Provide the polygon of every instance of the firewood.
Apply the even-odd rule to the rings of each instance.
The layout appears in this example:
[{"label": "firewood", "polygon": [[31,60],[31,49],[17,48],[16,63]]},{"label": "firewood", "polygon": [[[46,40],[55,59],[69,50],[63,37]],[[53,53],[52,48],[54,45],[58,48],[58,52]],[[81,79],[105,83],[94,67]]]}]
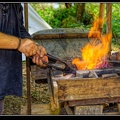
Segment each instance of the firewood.
[{"label": "firewood", "polygon": [[70,79],[73,75],[74,74],[70,74],[63,76],[62,74],[58,76],[58,75],[52,77],[53,80],[66,79]]},{"label": "firewood", "polygon": [[119,60],[120,60],[120,53],[119,51],[116,55],[116,59]]},{"label": "firewood", "polygon": [[116,60],[120,61],[120,52],[115,52],[110,55],[110,60],[111,60],[115,61],[114,60],[118,61]]},{"label": "firewood", "polygon": [[95,71],[90,71],[89,74],[89,78],[98,78],[98,76]]},{"label": "firewood", "polygon": [[109,78],[113,77],[117,77],[119,76],[115,73],[110,73],[112,74],[104,74],[103,73],[102,78]]}]

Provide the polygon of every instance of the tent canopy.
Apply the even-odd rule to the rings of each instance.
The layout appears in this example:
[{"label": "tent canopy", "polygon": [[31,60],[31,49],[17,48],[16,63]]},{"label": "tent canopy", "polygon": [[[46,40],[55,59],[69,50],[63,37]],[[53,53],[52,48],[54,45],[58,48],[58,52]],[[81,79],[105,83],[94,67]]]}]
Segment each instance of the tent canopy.
[{"label": "tent canopy", "polygon": [[[28,31],[31,35],[32,34],[38,31],[39,30],[52,29],[52,27],[39,16],[32,6],[28,3],[28,27],[29,27]],[[23,7],[24,10],[24,3],[21,3]],[[23,14],[24,16],[24,13]]]}]

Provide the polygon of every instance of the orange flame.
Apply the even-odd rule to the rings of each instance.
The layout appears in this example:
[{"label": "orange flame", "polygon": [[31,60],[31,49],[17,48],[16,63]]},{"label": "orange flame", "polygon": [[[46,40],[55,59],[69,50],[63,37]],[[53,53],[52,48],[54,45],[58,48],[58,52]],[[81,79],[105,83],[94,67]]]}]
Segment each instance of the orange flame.
[{"label": "orange flame", "polygon": [[[102,65],[106,63],[107,57],[107,55],[109,51],[109,44],[111,40],[112,34],[110,33],[108,34],[107,34],[103,36],[102,36],[98,39],[99,38],[94,38],[82,49],[81,50],[82,59],[78,58],[74,58],[72,62],[73,65],[77,65],[76,66],[78,70],[83,69],[91,69],[102,68]],[[100,20],[98,20],[94,22],[94,26],[91,29],[89,33],[88,37],[91,37],[98,28],[98,22],[103,22]]]},{"label": "orange flame", "polygon": [[[104,20],[99,18],[100,19],[95,20],[93,23],[93,28],[92,26],[88,35],[88,38],[92,37],[93,34],[94,36],[94,32],[99,30],[99,26],[101,26],[104,22]],[[96,37],[100,37],[98,33]]]}]

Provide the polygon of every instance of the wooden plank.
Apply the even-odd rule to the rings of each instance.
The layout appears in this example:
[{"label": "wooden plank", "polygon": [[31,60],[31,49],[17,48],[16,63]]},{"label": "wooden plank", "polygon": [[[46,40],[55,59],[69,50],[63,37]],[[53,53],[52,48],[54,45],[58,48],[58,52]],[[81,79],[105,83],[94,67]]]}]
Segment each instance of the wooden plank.
[{"label": "wooden plank", "polygon": [[100,19],[98,31],[100,31],[101,34],[102,32],[103,24],[104,16],[104,12],[105,4],[104,3],[100,3],[99,12],[99,21]]},{"label": "wooden plank", "polygon": [[59,103],[58,100],[59,102],[58,97],[58,86],[56,82],[57,81],[53,81],[53,86],[54,98],[55,109],[59,109],[60,105],[59,107]]},{"label": "wooden plank", "polygon": [[[77,38],[88,38],[88,35],[89,31],[85,31],[78,29],[73,29],[75,28],[72,29],[68,28],[70,29],[60,28],[56,28],[58,29],[54,29],[39,31],[37,32],[32,35],[33,36],[33,40],[40,40],[55,39],[62,39]],[[94,34],[90,37],[94,38],[95,36],[95,39],[97,35],[101,33],[98,31],[94,31]]]},{"label": "wooden plank", "polygon": [[49,96],[50,94],[50,100],[51,110],[55,112],[55,111],[59,111],[60,109],[60,108],[58,100],[58,87],[56,81],[53,81],[51,78],[51,71],[49,68],[47,72],[48,79],[49,93],[50,91]]},{"label": "wooden plank", "polygon": [[112,98],[113,97],[109,98],[98,98],[90,99],[76,100],[68,101],[68,105],[72,107],[75,106],[79,106],[82,105],[80,106],[85,105],[94,105],[101,104],[112,103],[116,103],[120,102],[120,97],[116,97]]},{"label": "wooden plank", "polygon": [[118,108],[118,112],[120,115],[120,103],[117,104]]},{"label": "wooden plank", "polygon": [[56,109],[55,100],[54,102],[54,97],[53,84],[51,77],[51,73],[50,68],[47,73],[48,79],[48,84],[49,90],[50,102],[50,106],[52,111],[55,111]]},{"label": "wooden plank", "polygon": [[[31,92],[30,79],[30,61],[28,57],[26,57],[26,72],[27,78],[26,76],[27,80],[27,111],[26,111],[29,116],[31,113],[31,95],[30,90]],[[25,23],[25,28],[28,33],[29,33],[28,20],[28,3],[24,3],[24,11],[25,21],[24,19]]]},{"label": "wooden plank", "polygon": [[[53,112],[50,107],[50,104],[32,104],[31,107],[31,115],[59,115],[59,111]],[[25,105],[24,107],[22,104],[21,109],[21,115],[26,115],[27,106]]]},{"label": "wooden plank", "polygon": [[111,55],[112,48],[111,48],[112,34],[112,3],[106,3],[106,14],[107,18],[106,23],[106,34],[111,34],[111,37],[109,45],[109,53],[107,54]]},{"label": "wooden plank", "polygon": [[107,113],[103,113],[103,115],[120,115],[120,113],[118,112],[105,112]]},{"label": "wooden plank", "polygon": [[92,105],[88,106],[75,106],[74,109],[74,114],[77,115],[102,115],[103,113],[103,105]]},{"label": "wooden plank", "polygon": [[116,77],[118,78],[104,78],[106,79],[100,78],[81,78],[65,80],[63,79],[64,80],[59,80],[57,81],[58,87],[58,94],[59,100],[63,101],[76,100],[90,99],[99,98],[109,98],[120,97],[120,77]]},{"label": "wooden plank", "polygon": [[117,77],[119,76],[115,73],[111,73],[113,74],[104,74],[103,73],[102,78],[108,78],[113,77]]}]

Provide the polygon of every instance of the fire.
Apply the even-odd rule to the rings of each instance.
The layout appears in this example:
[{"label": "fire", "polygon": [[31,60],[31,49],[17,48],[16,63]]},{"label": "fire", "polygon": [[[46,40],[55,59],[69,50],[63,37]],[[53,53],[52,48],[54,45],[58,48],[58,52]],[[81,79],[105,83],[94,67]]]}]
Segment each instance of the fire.
[{"label": "fire", "polygon": [[[77,65],[76,66],[78,70],[83,69],[90,69],[103,68],[108,67],[110,66],[108,62],[107,61],[108,54],[109,50],[109,44],[111,40],[112,34],[111,33],[107,34],[103,36],[97,35],[97,38],[90,39],[92,40],[87,44],[86,45],[85,47],[81,49],[81,55],[82,59],[78,58],[74,58],[72,62],[73,65]],[[98,23],[103,21],[99,20],[96,20],[93,25],[94,25],[91,29],[89,33],[88,37],[91,37],[98,28]]]}]

